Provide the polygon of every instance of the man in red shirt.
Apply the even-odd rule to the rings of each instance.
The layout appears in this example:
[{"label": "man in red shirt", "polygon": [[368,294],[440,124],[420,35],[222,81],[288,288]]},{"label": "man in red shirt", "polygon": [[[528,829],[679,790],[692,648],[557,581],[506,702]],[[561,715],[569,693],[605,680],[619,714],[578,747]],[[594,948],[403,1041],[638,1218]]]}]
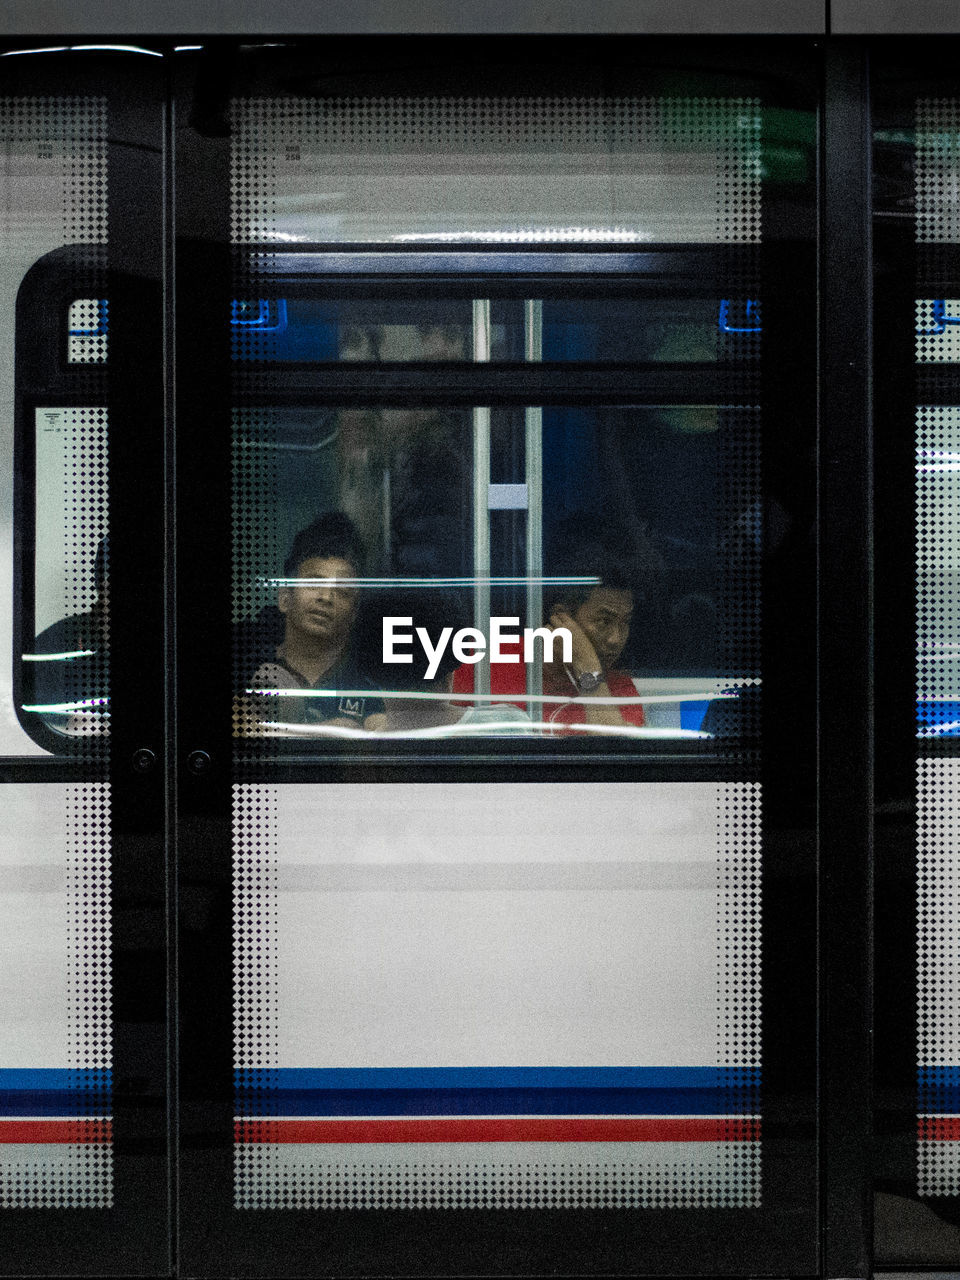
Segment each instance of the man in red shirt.
[{"label": "man in red shirt", "polygon": [[[543,692],[545,700],[540,716],[532,705],[529,710],[534,720],[540,720],[554,732],[561,734],[592,731],[578,726],[605,726],[607,732],[644,726],[643,708],[630,676],[615,667],[628,639],[635,595],[621,574],[600,572],[600,585],[580,589],[568,588],[549,610],[550,626],[568,628],[572,638],[572,662],[564,663],[559,660],[543,664]],[[526,693],[526,665],[520,663],[491,662],[491,692],[527,710],[522,694]],[[463,664],[454,674],[453,695],[473,693],[473,666]],[[631,698],[629,703],[617,705],[604,701],[610,698]]]}]

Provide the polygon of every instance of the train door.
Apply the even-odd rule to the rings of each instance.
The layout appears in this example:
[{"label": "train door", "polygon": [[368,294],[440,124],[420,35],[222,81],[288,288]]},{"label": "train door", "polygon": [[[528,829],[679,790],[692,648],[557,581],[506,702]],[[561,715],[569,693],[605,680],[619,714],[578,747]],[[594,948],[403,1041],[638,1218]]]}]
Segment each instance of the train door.
[{"label": "train door", "polygon": [[196,56],[178,80],[177,189],[177,462],[182,1250],[189,1271],[474,1274],[572,1272],[803,1274],[817,1267],[813,901],[813,440],[812,79],[801,58],[761,84],[684,57],[667,71],[638,56],[542,44],[470,46],[344,44]]},{"label": "train door", "polygon": [[154,55],[144,49],[25,49],[5,47],[0,58],[0,277],[5,321],[0,368],[0,521],[3,631],[0,688],[0,1223],[5,1267],[21,1274],[157,1274],[169,1268],[163,799],[162,606],[163,446],[160,300],[163,98]]},{"label": "train door", "polygon": [[958,1078],[956,844],[954,832],[957,786],[956,552],[958,379],[956,307],[960,284],[953,184],[956,179],[956,100],[949,66],[939,54],[906,50],[877,57],[874,68],[876,127],[876,324],[878,399],[877,507],[891,516],[876,547],[881,586],[878,596],[878,687],[884,691],[885,716],[878,720],[877,941],[878,1094],[877,1257],[884,1264],[952,1265],[960,1249],[958,1154]]}]

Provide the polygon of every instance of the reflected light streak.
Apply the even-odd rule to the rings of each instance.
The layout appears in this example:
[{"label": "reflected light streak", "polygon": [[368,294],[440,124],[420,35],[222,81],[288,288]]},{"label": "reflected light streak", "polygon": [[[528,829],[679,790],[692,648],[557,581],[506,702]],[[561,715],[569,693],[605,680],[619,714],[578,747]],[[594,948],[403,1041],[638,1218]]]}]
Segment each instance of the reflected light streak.
[{"label": "reflected light streak", "polygon": [[82,44],[84,45],[58,46],[13,50],[3,52],[0,57],[17,56],[61,52],[105,51],[134,53],[163,58],[162,52],[141,47],[123,44]]},{"label": "reflected light streak", "polygon": [[405,578],[387,577],[353,578],[261,577],[258,582],[269,587],[314,587],[321,586],[367,588],[432,588],[471,587],[479,583],[488,583],[491,587],[506,586],[524,586],[531,582],[551,586],[599,586],[600,578],[596,576],[525,577],[521,576],[493,577],[413,577]]},{"label": "reflected light streak", "polygon": [[608,736],[654,739],[712,739],[713,735],[698,730],[583,724],[575,725],[575,735],[568,734],[566,726],[562,726],[563,732],[559,733],[557,724],[540,721],[527,724],[512,720],[499,723],[489,723],[475,726],[455,724],[422,729],[394,732],[376,731],[328,725],[294,725],[284,722],[257,722],[260,728],[277,736],[346,738],[365,740],[429,739],[457,737],[535,737],[539,739],[543,736],[564,737],[590,733]]},{"label": "reflected light streak", "polygon": [[517,702],[540,703],[555,705],[579,704],[599,706],[631,706],[726,699],[737,696],[735,691],[719,691],[641,696],[570,697],[563,695],[535,695],[518,692],[508,698],[502,693],[478,693],[438,691],[392,691],[388,689],[341,689],[253,688],[244,690],[245,694],[253,696],[307,698],[329,698],[333,697],[366,698],[377,696],[416,701],[438,701],[460,703],[512,704]]},{"label": "reflected light streak", "polygon": [[917,732],[917,738],[927,738],[944,735],[955,731],[960,730],[960,720],[934,726],[928,726],[922,729]]},{"label": "reflected light streak", "polygon": [[109,706],[109,698],[104,697],[71,702],[44,704],[22,704],[21,709],[28,712],[45,713],[66,713]]},{"label": "reflected light streak", "polygon": [[12,50],[0,53],[0,57],[18,56],[34,54],[39,54],[59,52],[64,52],[68,51],[68,46],[56,46],[54,47],[47,47],[24,49]]},{"label": "reflected light streak", "polygon": [[135,53],[158,57],[164,57],[161,52],[136,46],[117,44],[89,44],[69,46],[70,51],[110,51]]},{"label": "reflected light streak", "polygon": [[649,242],[653,239],[649,234],[626,228],[557,227],[536,229],[496,230],[422,233],[404,233],[391,236],[391,241],[399,243],[439,242],[446,243],[541,243],[572,242],[607,242],[628,243]]},{"label": "reflected light streak", "polygon": [[85,649],[84,650],[68,651],[59,653],[39,654],[31,654],[25,653],[21,655],[23,661],[40,662],[65,661],[77,658],[96,655],[97,651]]}]

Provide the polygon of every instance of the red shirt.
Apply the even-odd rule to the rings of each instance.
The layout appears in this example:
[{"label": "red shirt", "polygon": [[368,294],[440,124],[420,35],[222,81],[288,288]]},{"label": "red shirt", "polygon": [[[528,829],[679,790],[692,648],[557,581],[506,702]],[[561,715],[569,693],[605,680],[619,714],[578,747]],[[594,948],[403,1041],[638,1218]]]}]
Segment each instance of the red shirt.
[{"label": "red shirt", "polygon": [[[523,698],[526,691],[526,667],[521,661],[515,664],[498,662],[491,664],[491,693],[531,714],[531,718],[562,726],[573,726],[586,723],[586,705],[582,702],[544,702],[542,713],[538,715],[535,707],[528,708]],[[631,678],[622,671],[612,670],[606,674],[605,680],[611,696],[637,698],[638,694]],[[454,672],[453,694],[471,694],[474,690],[474,666],[465,663]],[[643,705],[638,701],[622,705],[618,708],[625,722],[641,728],[645,723]],[[570,698],[577,697],[571,685]]]}]

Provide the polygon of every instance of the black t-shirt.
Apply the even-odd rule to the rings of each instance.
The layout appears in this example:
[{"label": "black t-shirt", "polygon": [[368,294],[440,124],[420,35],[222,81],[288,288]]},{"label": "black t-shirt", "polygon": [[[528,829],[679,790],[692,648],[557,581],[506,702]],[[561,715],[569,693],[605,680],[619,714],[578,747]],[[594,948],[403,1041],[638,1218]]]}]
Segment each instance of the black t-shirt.
[{"label": "black t-shirt", "polygon": [[369,716],[383,713],[384,705],[377,686],[364,671],[353,649],[348,648],[334,668],[326,672],[314,687],[276,652],[282,644],[285,625],[283,614],[274,606],[268,606],[256,617],[239,624],[234,634],[236,691],[241,698],[254,698],[252,705],[258,720],[288,724],[317,724],[332,719],[345,719],[360,728]]},{"label": "black t-shirt", "polygon": [[384,704],[373,684],[359,669],[349,651],[345,652],[337,664],[322,675],[316,684],[312,685],[274,650],[272,656],[266,656],[253,673],[246,693],[253,692],[258,719],[287,724],[319,724],[332,719],[346,719],[361,729],[367,717],[384,713]]}]

